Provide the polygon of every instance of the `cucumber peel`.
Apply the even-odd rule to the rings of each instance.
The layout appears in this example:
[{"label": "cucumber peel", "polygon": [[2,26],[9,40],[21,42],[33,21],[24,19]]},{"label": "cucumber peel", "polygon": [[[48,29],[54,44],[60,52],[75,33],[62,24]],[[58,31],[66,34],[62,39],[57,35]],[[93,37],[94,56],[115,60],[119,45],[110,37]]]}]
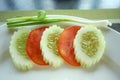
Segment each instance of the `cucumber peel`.
[{"label": "cucumber peel", "polygon": [[26,53],[26,42],[28,35],[30,31],[31,30],[25,29],[22,29],[18,30],[16,33],[15,31],[12,37],[12,41],[11,39],[9,50],[10,50],[10,54],[12,58],[12,60],[15,65],[18,69],[27,70],[31,69],[33,67],[33,63],[32,62],[28,57]]}]

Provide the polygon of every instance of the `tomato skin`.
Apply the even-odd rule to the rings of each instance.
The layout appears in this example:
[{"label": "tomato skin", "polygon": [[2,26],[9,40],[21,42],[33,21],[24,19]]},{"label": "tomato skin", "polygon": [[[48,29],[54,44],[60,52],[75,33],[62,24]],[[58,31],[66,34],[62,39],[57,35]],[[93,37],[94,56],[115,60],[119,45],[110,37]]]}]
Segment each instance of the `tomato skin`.
[{"label": "tomato skin", "polygon": [[71,26],[64,29],[64,30],[60,35],[58,42],[58,50],[61,57],[68,63],[73,66],[80,66],[80,63],[77,62],[75,58],[74,50],[73,45],[73,41],[77,32],[80,28],[80,26]]},{"label": "tomato skin", "polygon": [[34,29],[29,33],[26,45],[26,51],[29,58],[35,63],[39,65],[48,65],[48,63],[46,63],[43,59],[42,52],[40,48],[40,43],[41,37],[45,29],[49,27],[47,26],[42,26],[42,27]]}]

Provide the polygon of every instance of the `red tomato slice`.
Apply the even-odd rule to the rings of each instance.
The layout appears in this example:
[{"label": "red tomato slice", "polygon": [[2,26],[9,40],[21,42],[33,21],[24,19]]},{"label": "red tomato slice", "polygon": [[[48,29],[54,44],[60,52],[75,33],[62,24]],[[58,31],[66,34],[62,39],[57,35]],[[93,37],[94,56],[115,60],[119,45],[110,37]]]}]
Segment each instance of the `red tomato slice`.
[{"label": "red tomato slice", "polygon": [[35,63],[39,65],[48,65],[43,59],[43,57],[41,53],[43,52],[40,50],[40,43],[41,37],[43,33],[43,31],[49,26],[42,26],[44,27],[37,28],[32,30],[29,34],[26,45],[26,49],[28,57]]},{"label": "red tomato slice", "polygon": [[73,41],[77,32],[80,28],[80,26],[70,26],[72,27],[68,27],[64,29],[64,30],[60,35],[58,42],[58,50],[61,57],[68,63],[74,66],[80,66],[80,63],[77,62],[75,58],[74,50],[73,45]]}]

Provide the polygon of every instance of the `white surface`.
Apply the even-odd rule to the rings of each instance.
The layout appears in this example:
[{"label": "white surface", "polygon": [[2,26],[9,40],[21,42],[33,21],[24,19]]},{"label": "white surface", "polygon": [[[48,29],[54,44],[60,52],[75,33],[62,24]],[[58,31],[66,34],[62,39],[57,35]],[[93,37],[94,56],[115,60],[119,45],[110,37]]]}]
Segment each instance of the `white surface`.
[{"label": "white surface", "polygon": [[[12,62],[9,53],[9,44],[12,33],[13,30],[9,30],[6,28],[6,24],[2,24],[4,25],[0,26],[0,80],[120,80],[120,52],[119,54],[120,46],[120,34],[117,32],[111,29],[107,28],[101,30],[104,32],[105,36],[105,38],[107,42],[106,54],[104,55],[102,60],[97,64],[93,67],[88,69],[83,69],[79,67],[73,67],[67,64],[66,64],[59,68],[55,69],[51,68],[50,66],[46,67],[35,66],[34,68],[27,72],[21,71],[15,68]],[[62,24],[63,25],[72,25],[70,24]],[[60,22],[58,25],[62,25],[61,24]]]}]

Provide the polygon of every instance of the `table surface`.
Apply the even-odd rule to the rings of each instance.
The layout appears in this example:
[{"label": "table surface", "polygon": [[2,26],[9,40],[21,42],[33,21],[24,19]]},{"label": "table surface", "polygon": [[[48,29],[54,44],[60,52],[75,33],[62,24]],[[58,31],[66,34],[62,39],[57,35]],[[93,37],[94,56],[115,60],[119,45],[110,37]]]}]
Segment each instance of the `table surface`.
[{"label": "table surface", "polygon": [[[74,16],[81,17],[89,19],[94,19],[92,20],[96,19],[94,20],[105,19],[119,19],[119,23],[116,23],[111,26],[110,27],[120,32],[120,8],[118,9],[103,9],[89,10],[46,10],[47,14],[54,14],[65,15],[69,15]],[[17,10],[13,11],[0,11],[0,22],[4,22],[7,20],[5,19],[21,16],[33,16],[37,15],[38,10],[20,10],[16,11]]]},{"label": "table surface", "polygon": [[[116,9],[103,9],[89,10],[46,10],[47,14],[58,14],[69,15],[73,16],[82,17],[90,19],[120,19],[120,8]],[[15,17],[20,16],[33,16],[37,15],[37,11],[39,10],[27,10],[29,11],[25,10],[26,11],[22,10],[15,11],[17,10],[13,11],[0,11],[0,22],[5,22],[6,19]]]}]

